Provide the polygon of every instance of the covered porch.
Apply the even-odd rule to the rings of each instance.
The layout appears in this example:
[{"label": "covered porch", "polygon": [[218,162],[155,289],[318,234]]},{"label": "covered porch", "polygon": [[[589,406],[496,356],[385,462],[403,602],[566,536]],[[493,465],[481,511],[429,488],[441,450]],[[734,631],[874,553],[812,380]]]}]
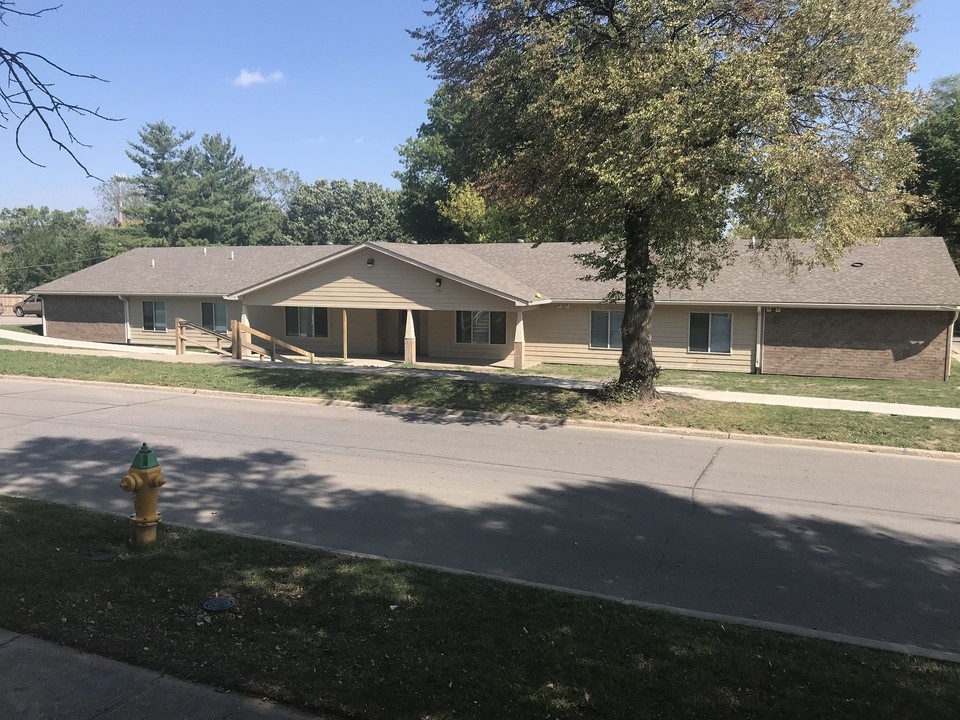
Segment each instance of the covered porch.
[{"label": "covered porch", "polygon": [[[524,368],[528,366],[523,310],[433,310],[418,308],[323,308],[288,305],[266,306],[244,306],[241,310],[241,324],[272,338],[282,345],[291,345],[313,354],[317,359],[362,360],[376,359],[388,362],[450,364]],[[270,340],[247,333],[246,342],[270,350]],[[284,353],[281,349],[280,354],[296,358],[295,352]]]}]

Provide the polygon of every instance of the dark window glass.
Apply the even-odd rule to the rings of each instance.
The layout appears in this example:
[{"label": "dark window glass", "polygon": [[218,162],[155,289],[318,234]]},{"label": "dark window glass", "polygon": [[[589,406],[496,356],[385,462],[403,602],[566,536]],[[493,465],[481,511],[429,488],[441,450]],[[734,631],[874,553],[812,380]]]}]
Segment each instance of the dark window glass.
[{"label": "dark window glass", "polygon": [[729,353],[731,350],[731,315],[728,313],[713,313],[711,316],[711,326],[710,351],[716,353]]},{"label": "dark window glass", "polygon": [[295,307],[285,307],[285,332],[286,336],[291,337],[299,336],[300,332],[299,327],[299,309]]},{"label": "dark window glass", "polygon": [[708,352],[710,348],[710,313],[690,313],[689,350],[697,352]]},{"label": "dark window glass", "polygon": [[313,324],[314,336],[320,338],[326,338],[328,335],[328,329],[327,308],[313,308]]},{"label": "dark window glass", "polygon": [[490,312],[490,344],[506,344],[506,312]]},{"label": "dark window glass", "polygon": [[468,311],[457,311],[456,316],[457,327],[456,330],[456,342],[461,343],[472,343],[471,320],[472,313]]},{"label": "dark window glass", "polygon": [[143,311],[143,329],[151,331],[166,331],[165,302],[145,301],[142,303]]},{"label": "dark window glass", "polygon": [[609,336],[609,313],[605,311],[591,311],[591,326],[590,343],[591,347],[604,348],[608,348]]}]

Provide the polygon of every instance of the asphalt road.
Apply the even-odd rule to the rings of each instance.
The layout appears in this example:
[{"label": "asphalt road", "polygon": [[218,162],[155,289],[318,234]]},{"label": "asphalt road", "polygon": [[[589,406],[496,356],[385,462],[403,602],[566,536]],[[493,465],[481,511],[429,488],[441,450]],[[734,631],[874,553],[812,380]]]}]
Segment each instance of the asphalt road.
[{"label": "asphalt road", "polygon": [[142,440],[153,446],[168,479],[160,500],[166,521],[259,535],[532,581],[689,609],[773,622],[944,651],[960,652],[960,461],[595,429],[473,420],[294,403],[0,378],[0,491],[128,514],[132,503],[117,485]]}]

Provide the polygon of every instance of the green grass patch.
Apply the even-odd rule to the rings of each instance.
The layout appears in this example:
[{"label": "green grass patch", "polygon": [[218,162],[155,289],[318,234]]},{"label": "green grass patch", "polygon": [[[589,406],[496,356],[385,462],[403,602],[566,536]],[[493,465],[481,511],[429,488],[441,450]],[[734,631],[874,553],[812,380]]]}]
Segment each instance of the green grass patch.
[{"label": "green grass patch", "polygon": [[960,361],[953,360],[950,378],[946,381],[894,380],[879,380],[743,374],[737,373],[717,373],[669,370],[663,371],[658,380],[659,385],[705,388],[730,391],[833,398],[945,407],[960,407]]},{"label": "green grass patch", "polygon": [[[882,380],[810,377],[674,370],[663,370],[657,381],[657,385],[742,392],[886,402],[945,407],[960,407],[960,361],[953,360],[950,378],[946,381]],[[606,381],[615,380],[619,375],[618,367],[545,364],[521,371],[499,368],[496,373],[540,375],[573,379]]]},{"label": "green grass patch", "polygon": [[[311,711],[366,718],[640,718],[953,718],[960,699],[960,666],[907,656],[652,612],[614,602],[380,561],[363,560],[201,531],[162,527],[159,542],[144,549],[128,545],[129,524],[118,518],[35,501],[0,497],[0,578],[0,613],[4,627],[199,682],[291,704]],[[204,599],[226,595],[238,601],[234,614],[204,614]]]},{"label": "green grass patch", "polygon": [[41,336],[43,335],[43,324],[32,324],[30,325],[0,325],[0,330],[5,330],[15,332],[23,333],[28,335]]},{"label": "green grass patch", "polygon": [[955,421],[827,410],[699,401],[670,397],[649,403],[613,404],[598,402],[593,392],[440,378],[411,378],[385,374],[361,374],[321,370],[183,364],[134,359],[34,352],[0,352],[0,374],[8,374],[202,389],[256,394],[345,400],[371,404],[393,404],[457,410],[603,420],[667,427],[698,428],[722,431],[960,452],[960,424]]}]

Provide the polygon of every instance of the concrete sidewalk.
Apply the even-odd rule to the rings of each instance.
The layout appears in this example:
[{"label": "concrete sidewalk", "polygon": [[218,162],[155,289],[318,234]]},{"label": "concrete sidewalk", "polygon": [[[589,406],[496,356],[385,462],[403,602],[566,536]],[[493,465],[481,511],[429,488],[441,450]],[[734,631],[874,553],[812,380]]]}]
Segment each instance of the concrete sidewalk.
[{"label": "concrete sidewalk", "polygon": [[[256,360],[238,360],[205,353],[189,353],[178,357],[170,348],[150,348],[61,340],[17,332],[0,330],[0,338],[39,345],[43,347],[17,349],[104,356],[128,356],[132,354],[155,361],[231,365],[266,369],[274,367],[312,372],[332,372],[462,380],[577,390],[594,389],[602,385],[602,381],[566,379],[542,375],[514,375],[478,370],[431,368],[402,368],[378,359],[355,359],[343,364],[319,364],[285,363],[278,365]],[[916,417],[960,420],[960,408],[912,405],[896,403],[712,390],[708,389],[661,386],[657,390],[663,394],[711,401],[836,410]],[[960,359],[960,342],[954,342],[954,351]]]},{"label": "concrete sidewalk", "polygon": [[0,629],[0,718],[7,720],[101,719],[112,720],[135,718],[142,720],[270,720],[303,720],[321,717],[268,702],[174,679],[163,674]]}]

